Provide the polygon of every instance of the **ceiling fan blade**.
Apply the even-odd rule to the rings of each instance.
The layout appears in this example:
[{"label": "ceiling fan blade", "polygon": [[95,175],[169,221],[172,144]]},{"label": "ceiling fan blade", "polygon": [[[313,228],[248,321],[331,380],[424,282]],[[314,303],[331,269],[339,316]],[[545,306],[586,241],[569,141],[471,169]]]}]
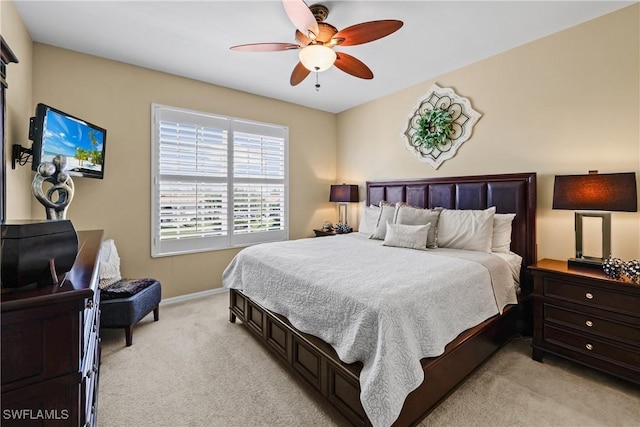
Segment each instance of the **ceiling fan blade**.
[{"label": "ceiling fan blade", "polygon": [[289,43],[258,43],[254,44],[250,44],[240,45],[230,47],[231,50],[238,51],[264,52],[269,51],[280,51],[296,49],[300,48],[298,45]]},{"label": "ceiling fan blade", "polygon": [[346,54],[342,52],[336,52],[337,58],[334,65],[341,70],[351,75],[364,79],[373,79],[373,72],[362,62],[356,58],[350,55]]},{"label": "ceiling fan blade", "polygon": [[310,71],[306,68],[304,66],[301,62],[297,62],[299,63],[295,66],[290,78],[290,82],[291,86],[294,86],[299,84],[300,83],[309,75]]},{"label": "ceiling fan blade", "polygon": [[291,21],[297,29],[305,35],[308,36],[308,32],[310,31],[315,35],[319,35],[319,30],[317,22],[313,14],[309,8],[304,2],[303,0],[283,0],[283,5],[286,13]]},{"label": "ceiling fan blade", "polygon": [[403,22],[398,20],[379,20],[377,21],[371,21],[358,24],[345,28],[334,35],[333,39],[344,39],[344,41],[337,43],[341,46],[346,46],[357,45],[370,42],[381,38],[391,34],[399,29],[403,26]]}]

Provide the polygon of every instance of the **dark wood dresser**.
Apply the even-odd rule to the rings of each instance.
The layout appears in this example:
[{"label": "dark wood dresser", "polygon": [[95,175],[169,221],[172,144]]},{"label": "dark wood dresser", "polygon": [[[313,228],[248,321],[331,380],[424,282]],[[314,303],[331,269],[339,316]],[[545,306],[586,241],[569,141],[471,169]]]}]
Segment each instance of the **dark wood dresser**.
[{"label": "dark wood dresser", "polygon": [[568,267],[566,261],[544,259],[529,267],[534,279],[534,316],[533,359],[541,362],[546,351],[575,361],[636,383],[640,385],[640,285],[621,280],[609,279],[601,270],[589,268]]},{"label": "dark wood dresser", "polygon": [[78,256],[63,284],[25,290],[17,289],[2,289],[1,302],[1,376],[2,388],[0,422],[3,426],[48,426],[52,425],[69,426],[96,426],[96,418],[100,352],[98,266],[103,231],[78,231]]}]

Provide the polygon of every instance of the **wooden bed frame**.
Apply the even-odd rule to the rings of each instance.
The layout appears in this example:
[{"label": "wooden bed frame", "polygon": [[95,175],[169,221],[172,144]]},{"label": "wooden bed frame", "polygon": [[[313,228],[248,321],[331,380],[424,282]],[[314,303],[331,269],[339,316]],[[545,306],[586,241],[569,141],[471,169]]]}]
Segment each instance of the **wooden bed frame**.
[{"label": "wooden bed frame", "polygon": [[[532,280],[526,267],[536,261],[535,245],[536,173],[512,174],[471,176],[394,181],[372,181],[366,183],[367,204],[378,204],[382,199],[391,203],[404,202],[414,206],[431,208],[439,206],[450,209],[483,209],[495,205],[497,213],[516,213],[512,228],[512,251],[522,256],[520,304],[508,306],[501,315],[497,315],[462,333],[446,347],[444,354],[438,357],[422,359],[424,382],[406,398],[401,414],[393,426],[416,425],[457,387],[465,378],[522,329],[528,310],[524,309],[532,290]],[[343,416],[354,425],[371,426],[360,402],[359,374],[362,367],[361,363],[347,364],[340,361],[332,347],[316,337],[300,332],[285,318],[262,307],[238,290],[230,289],[230,321],[234,323],[237,317],[282,361],[287,369],[297,374],[313,387]]]}]

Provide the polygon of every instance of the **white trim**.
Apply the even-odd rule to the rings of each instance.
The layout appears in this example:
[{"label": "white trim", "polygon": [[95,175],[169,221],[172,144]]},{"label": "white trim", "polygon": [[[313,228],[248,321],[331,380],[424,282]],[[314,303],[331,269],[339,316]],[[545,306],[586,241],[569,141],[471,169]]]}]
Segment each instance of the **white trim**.
[{"label": "white trim", "polygon": [[178,296],[165,299],[160,302],[160,306],[169,305],[187,301],[191,300],[224,293],[228,292],[228,288],[224,288],[220,287],[222,288],[217,288]]}]

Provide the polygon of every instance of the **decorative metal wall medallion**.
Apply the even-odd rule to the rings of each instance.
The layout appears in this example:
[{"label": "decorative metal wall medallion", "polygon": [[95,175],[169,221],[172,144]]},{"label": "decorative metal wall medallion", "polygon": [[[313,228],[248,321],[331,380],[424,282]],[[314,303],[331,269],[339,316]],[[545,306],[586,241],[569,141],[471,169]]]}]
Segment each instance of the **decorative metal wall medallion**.
[{"label": "decorative metal wall medallion", "polygon": [[[463,143],[471,137],[473,127],[482,115],[473,109],[469,100],[456,94],[451,88],[442,88],[435,83],[429,90],[418,102],[414,112],[409,115],[407,128],[403,133],[406,148],[417,156],[419,160],[428,163],[436,169],[445,161],[455,156],[458,149]],[[439,109],[449,112],[452,120],[451,127],[451,132],[444,142],[431,147],[417,134],[420,127],[420,121],[430,110]]]}]

